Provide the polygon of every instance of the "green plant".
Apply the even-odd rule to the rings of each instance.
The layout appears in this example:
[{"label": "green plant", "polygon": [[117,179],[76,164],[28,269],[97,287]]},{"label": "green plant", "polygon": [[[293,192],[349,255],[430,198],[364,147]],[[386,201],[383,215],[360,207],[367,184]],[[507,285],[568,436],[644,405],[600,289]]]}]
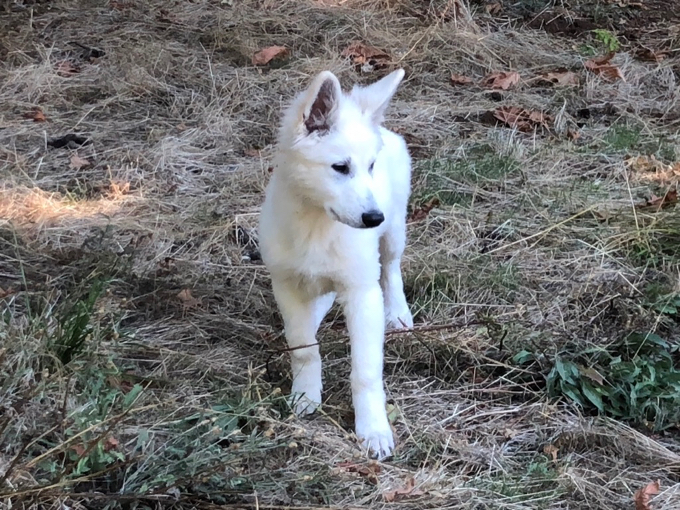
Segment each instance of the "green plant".
[{"label": "green plant", "polygon": [[621,45],[617,35],[609,30],[605,29],[596,29],[592,31],[597,41],[609,52],[616,52],[620,50]]},{"label": "green plant", "polygon": [[91,319],[97,299],[102,295],[107,283],[103,280],[95,279],[91,284],[89,289],[85,295],[76,299],[74,303],[60,314],[58,325],[50,343],[53,351],[57,358],[65,365],[69,363],[82,352],[86,342],[94,330]]},{"label": "green plant", "polygon": [[605,137],[605,142],[611,149],[623,151],[631,150],[632,149],[639,145],[641,138],[641,130],[636,127],[632,127],[625,125],[620,125],[619,124],[611,126]]},{"label": "green plant", "polygon": [[[557,355],[551,369],[546,378],[547,392],[554,397],[565,397],[585,409],[596,411],[603,415],[625,420],[657,431],[677,426],[680,419],[680,344],[667,342],[655,333],[633,333],[619,343],[603,348],[594,348],[575,354],[562,353]],[[523,365],[538,358],[532,352],[522,351],[513,357],[515,364]]]}]

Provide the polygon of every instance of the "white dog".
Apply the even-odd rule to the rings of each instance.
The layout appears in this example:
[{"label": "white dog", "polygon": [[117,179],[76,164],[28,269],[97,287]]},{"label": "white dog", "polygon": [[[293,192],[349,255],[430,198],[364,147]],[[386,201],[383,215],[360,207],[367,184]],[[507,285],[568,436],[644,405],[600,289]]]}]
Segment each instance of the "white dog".
[{"label": "white dog", "polygon": [[292,391],[296,400],[295,409],[298,414],[312,413],[320,404],[322,388],[321,359],[315,336],[320,323],[337,297],[343,307],[349,332],[352,355],[351,387],[356,419],[356,433],[363,445],[380,458],[390,455],[394,447],[393,435],[385,409],[386,399],[383,384],[383,350],[385,326],[395,328],[412,327],[413,321],[403,290],[400,261],[405,245],[405,218],[410,189],[411,162],[405,142],[400,136],[382,127],[383,115],[405,72],[398,69],[369,87],[354,87],[350,93],[344,94],[335,75],[327,71],[320,73],[285,113],[280,131],[274,169],[260,217],[259,235],[262,258],[271,273],[274,294],[284,321],[286,338],[290,348],[293,378]]}]

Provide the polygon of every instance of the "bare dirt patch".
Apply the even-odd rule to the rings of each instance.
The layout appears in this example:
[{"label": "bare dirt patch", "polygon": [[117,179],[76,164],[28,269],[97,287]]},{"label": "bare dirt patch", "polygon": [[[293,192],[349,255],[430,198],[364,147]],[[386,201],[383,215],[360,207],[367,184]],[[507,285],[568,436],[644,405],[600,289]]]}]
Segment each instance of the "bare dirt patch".
[{"label": "bare dirt patch", "polygon": [[[395,1],[66,1],[4,3],[0,19],[0,497],[14,508],[114,508],[118,507],[235,508],[357,508],[632,509],[636,492],[659,480],[659,493],[648,501],[652,510],[680,507],[680,381],[680,304],[677,201],[680,103],[678,39],[669,2],[645,2],[645,8],[611,2],[561,2],[563,25],[540,17],[559,8],[543,2],[488,3]],[[280,322],[257,249],[256,219],[267,179],[280,108],[320,70],[333,69],[344,85],[371,81],[400,66],[408,73],[388,115],[388,125],[405,136],[415,160],[405,279],[417,324],[415,332],[387,336],[386,371],[390,410],[399,445],[394,459],[379,464],[360,457],[351,428],[348,350],[340,311],[333,310],[319,332],[325,359],[324,412],[305,420],[294,418],[282,397],[291,385]],[[587,68],[586,61],[606,54],[614,42],[607,30],[621,44],[607,64],[619,71],[612,80]],[[381,56],[360,62],[341,55],[357,41]],[[266,64],[253,65],[254,54],[277,45],[287,50]],[[513,76],[507,87],[489,88],[485,76]],[[664,58],[640,58],[642,45]]]}]

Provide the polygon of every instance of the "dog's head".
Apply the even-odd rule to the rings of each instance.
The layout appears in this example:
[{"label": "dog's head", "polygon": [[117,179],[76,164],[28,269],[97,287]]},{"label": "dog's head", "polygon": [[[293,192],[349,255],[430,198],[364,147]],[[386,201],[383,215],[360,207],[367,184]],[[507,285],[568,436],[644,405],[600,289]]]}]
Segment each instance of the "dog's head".
[{"label": "dog's head", "polygon": [[285,177],[294,187],[301,199],[320,207],[333,219],[355,228],[374,228],[384,221],[384,214],[375,198],[374,166],[382,145],[380,130],[384,112],[404,75],[404,70],[398,70],[367,87],[354,87],[350,93],[344,94],[337,78],[332,72],[325,71],[316,76],[310,87],[300,95],[285,114],[279,140],[279,148],[287,161],[281,170],[286,173]]}]

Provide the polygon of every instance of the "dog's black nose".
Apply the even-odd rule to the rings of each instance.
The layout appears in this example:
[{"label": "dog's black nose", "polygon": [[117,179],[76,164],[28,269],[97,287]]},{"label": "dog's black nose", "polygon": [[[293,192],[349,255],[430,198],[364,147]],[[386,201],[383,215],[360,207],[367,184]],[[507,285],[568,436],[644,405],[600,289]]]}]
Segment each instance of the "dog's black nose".
[{"label": "dog's black nose", "polygon": [[375,210],[362,214],[362,221],[365,226],[369,228],[377,227],[379,225],[385,220],[384,216],[382,212]]}]

